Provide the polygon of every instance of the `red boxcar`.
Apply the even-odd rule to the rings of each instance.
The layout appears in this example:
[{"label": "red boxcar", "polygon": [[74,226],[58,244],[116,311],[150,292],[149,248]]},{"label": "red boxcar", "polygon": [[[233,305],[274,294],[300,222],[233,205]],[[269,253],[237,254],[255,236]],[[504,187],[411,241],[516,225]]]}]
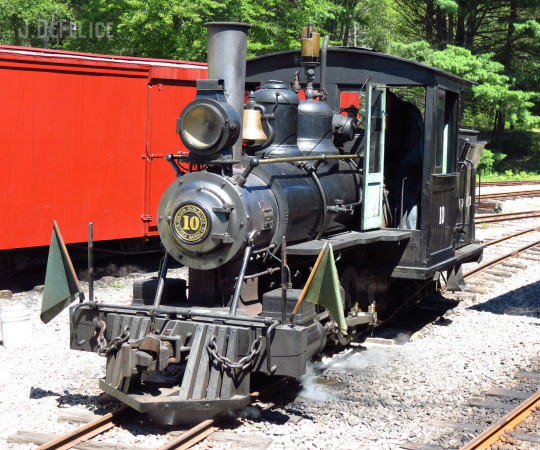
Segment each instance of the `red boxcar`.
[{"label": "red boxcar", "polygon": [[157,234],[156,213],[160,196],[175,177],[173,170],[165,160],[165,154],[181,151],[180,140],[176,133],[176,120],[182,109],[195,95],[195,80],[207,77],[206,64],[109,56],[27,48],[0,46],[0,139],[2,156],[0,236],[0,250],[49,245],[53,219],[57,220],[66,242],[86,242],[89,221],[94,223],[94,237],[95,241],[141,237]]}]

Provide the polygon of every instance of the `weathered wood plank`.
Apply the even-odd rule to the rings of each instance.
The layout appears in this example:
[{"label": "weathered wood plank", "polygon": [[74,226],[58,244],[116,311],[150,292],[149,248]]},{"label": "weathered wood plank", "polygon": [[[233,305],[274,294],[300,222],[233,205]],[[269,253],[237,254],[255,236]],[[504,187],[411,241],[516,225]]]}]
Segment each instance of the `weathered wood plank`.
[{"label": "weathered wood plank", "polygon": [[86,411],[66,410],[68,411],[61,411],[58,416],[58,422],[63,423],[63,422],[74,423],[88,423],[99,418],[100,416],[90,412]]},{"label": "weathered wood plank", "polygon": [[214,442],[230,443],[234,446],[257,449],[266,449],[272,444],[273,440],[263,435],[257,434],[251,435],[222,431],[214,432],[208,439]]},{"label": "weathered wood plank", "polygon": [[522,433],[512,433],[511,436],[515,439],[521,441],[531,442],[540,443],[540,435],[536,434]]},{"label": "weathered wood plank", "polygon": [[400,444],[399,448],[407,450],[442,450],[443,448],[438,446],[426,445],[407,442],[407,443]]},{"label": "weathered wood plank", "polygon": [[458,431],[466,431],[474,433],[478,433],[487,427],[485,426],[474,424],[466,424],[447,421],[434,421],[429,424],[441,428],[449,428]]},{"label": "weathered wood plank", "polygon": [[507,403],[496,401],[485,400],[477,399],[472,399],[467,402],[468,406],[497,410],[498,409],[506,411],[510,411],[515,408],[516,405],[512,403]]},{"label": "weathered wood plank", "polygon": [[493,388],[486,393],[486,395],[499,397],[512,398],[520,400],[525,400],[532,396],[530,393],[523,391],[511,390],[505,389]]},{"label": "weathered wood plank", "polygon": [[518,377],[525,378],[529,379],[540,380],[540,373],[528,372],[518,372],[516,376]]},{"label": "weathered wood plank", "polygon": [[[15,434],[8,437],[7,440],[8,443],[42,445],[50,442],[61,436],[59,435],[26,431],[20,431]],[[95,442],[89,441],[78,444],[72,448],[83,450],[95,450],[106,449],[129,450],[151,450],[153,449],[139,447],[125,446],[118,444],[102,442]]]}]

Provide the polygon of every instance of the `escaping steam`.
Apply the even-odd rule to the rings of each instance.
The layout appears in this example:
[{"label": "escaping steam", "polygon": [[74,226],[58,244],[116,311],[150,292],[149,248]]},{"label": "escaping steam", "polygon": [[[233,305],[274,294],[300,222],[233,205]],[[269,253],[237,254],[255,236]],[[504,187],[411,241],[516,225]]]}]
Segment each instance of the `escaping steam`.
[{"label": "escaping steam", "polygon": [[311,363],[308,363],[305,374],[300,379],[303,388],[299,395],[300,398],[310,401],[319,402],[329,401],[338,399],[335,396],[322,389],[322,384],[318,376],[320,372],[315,364]]}]

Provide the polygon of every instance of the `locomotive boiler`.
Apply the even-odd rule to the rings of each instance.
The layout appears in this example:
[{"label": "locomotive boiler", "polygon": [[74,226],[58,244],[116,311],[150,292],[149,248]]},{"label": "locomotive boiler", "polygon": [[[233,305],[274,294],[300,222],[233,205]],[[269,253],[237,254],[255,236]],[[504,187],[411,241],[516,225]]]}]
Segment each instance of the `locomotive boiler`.
[{"label": "locomotive boiler", "polygon": [[[99,353],[107,359],[106,375],[99,384],[105,392],[162,423],[190,422],[246,406],[250,400],[250,375],[255,372],[296,377],[305,374],[307,361],[329,345],[347,344],[358,329],[372,327],[397,308],[433,292],[443,276],[449,289],[461,289],[461,264],[481,259],[483,245],[474,239],[474,191],[475,167],[470,155],[481,152],[482,144],[459,140],[458,104],[461,91],[471,82],[424,65],[364,49],[328,48],[326,38],[321,49],[318,34],[311,24],[302,31],[302,49],[245,60],[248,24],[215,22],[208,24],[208,79],[197,81],[197,97],[181,112],[176,129],[188,153],[166,157],[178,177],[163,194],[157,215],[159,233],[166,252],[158,277],[135,286],[133,305],[83,302],[71,307],[71,348]],[[337,257],[326,262],[334,274],[322,282],[335,285],[333,300],[326,285],[309,301],[302,301],[317,275],[319,264],[330,246]],[[169,256],[189,268],[188,282],[166,277]],[[410,88],[418,101],[416,105],[395,93]]]}]

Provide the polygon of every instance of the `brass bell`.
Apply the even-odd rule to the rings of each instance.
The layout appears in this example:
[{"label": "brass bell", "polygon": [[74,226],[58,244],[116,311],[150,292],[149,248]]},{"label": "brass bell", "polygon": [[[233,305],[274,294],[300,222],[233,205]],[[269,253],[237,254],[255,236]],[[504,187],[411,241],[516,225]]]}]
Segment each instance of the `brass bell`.
[{"label": "brass bell", "polygon": [[267,137],[262,127],[261,114],[260,110],[254,109],[245,109],[243,112],[243,132],[242,139],[246,140],[257,141],[266,141]]}]

